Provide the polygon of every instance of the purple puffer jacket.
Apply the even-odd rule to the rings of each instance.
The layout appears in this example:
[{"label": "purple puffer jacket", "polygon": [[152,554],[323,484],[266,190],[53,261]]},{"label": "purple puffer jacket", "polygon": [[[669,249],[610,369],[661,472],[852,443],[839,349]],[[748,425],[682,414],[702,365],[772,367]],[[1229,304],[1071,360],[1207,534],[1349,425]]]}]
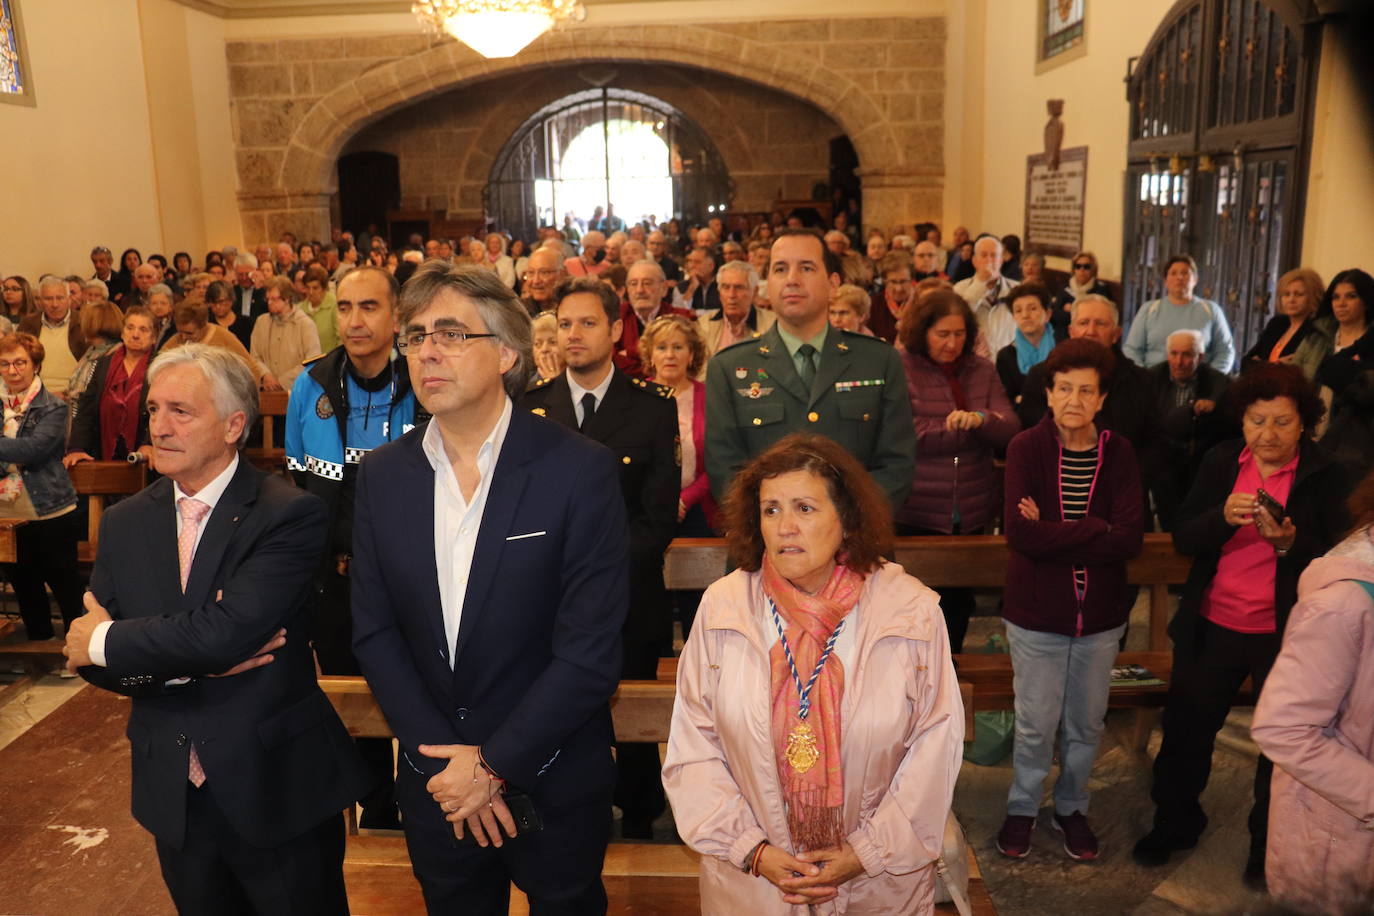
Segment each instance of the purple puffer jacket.
[{"label": "purple puffer jacket", "polygon": [[952,388],[939,366],[924,355],[902,352],[917,442],[915,471],[911,493],[895,515],[898,523],[951,534],[956,512],[962,533],[973,533],[989,522],[1001,506],[993,462],[993,451],[1006,446],[1021,427],[990,360],[971,354],[964,355],[958,374],[968,409],[982,411],[987,415],[983,425],[973,430],[946,431],[945,419],[956,407]]}]

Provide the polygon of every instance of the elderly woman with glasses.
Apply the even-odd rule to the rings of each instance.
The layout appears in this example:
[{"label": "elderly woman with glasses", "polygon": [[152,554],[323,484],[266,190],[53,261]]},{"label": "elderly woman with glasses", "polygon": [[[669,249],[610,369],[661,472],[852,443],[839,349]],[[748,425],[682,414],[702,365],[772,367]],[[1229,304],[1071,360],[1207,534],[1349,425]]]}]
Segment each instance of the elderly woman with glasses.
[{"label": "elderly woman with glasses", "polygon": [[708,588],[682,656],[663,780],[680,834],[701,857],[701,911],[706,914],[826,912],[848,914],[932,914],[936,865],[962,752],[963,712],[943,621],[934,592],[882,557],[892,546],[891,514],[886,497],[854,457],[826,437],[795,433],[777,442],[736,475],[724,507],[725,528],[736,570]]},{"label": "elderly woman with glasses", "polygon": [[0,437],[0,518],[26,520],[16,531],[17,562],[3,564],[4,572],[12,585],[29,640],[52,639],[54,634],[45,584],[51,591],[66,626],[81,614],[82,581],[77,568],[76,546],[80,530],[76,513],[77,496],[62,461],[68,422],[67,406],[45,388],[38,374],[45,356],[43,344],[32,334],[12,333],[0,338],[0,378],[4,382],[3,433]]}]

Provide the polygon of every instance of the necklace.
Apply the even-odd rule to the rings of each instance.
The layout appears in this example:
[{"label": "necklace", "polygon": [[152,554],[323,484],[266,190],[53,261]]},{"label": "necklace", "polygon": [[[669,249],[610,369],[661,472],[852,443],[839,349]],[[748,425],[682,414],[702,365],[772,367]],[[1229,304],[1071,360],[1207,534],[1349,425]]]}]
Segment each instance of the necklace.
[{"label": "necklace", "polygon": [[815,733],[807,721],[810,705],[810,694],[821,672],[832,653],[838,637],[844,625],[843,618],[838,624],[827,641],[823,652],[807,683],[803,685],[775,603],[770,600],[770,609],[798,696],[799,703],[798,716],[800,721],[790,730],[784,757],[793,770],[802,775],[812,768],[819,759],[820,754],[816,744]]}]

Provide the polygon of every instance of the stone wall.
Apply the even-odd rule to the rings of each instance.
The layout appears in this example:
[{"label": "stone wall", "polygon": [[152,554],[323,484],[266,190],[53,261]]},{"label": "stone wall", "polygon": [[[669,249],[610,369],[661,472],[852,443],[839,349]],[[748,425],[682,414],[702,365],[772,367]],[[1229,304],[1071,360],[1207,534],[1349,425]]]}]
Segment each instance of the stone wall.
[{"label": "stone wall", "polygon": [[[402,208],[445,209],[453,219],[480,217],[483,190],[502,146],[538,109],[568,94],[590,88],[578,75],[578,66],[509,75],[422,100],[364,128],[343,147],[342,154],[361,151],[389,152],[399,159]],[[834,120],[811,105],[785,94],[728,76],[683,67],[656,65],[627,65],[614,67],[615,78],[607,86],[645,93],[669,103],[706,130],[715,143],[735,184],[734,210],[767,210],[776,198],[807,198],[816,183],[828,180],[829,140],[844,133]]]},{"label": "stone wall", "polygon": [[[535,74],[575,63],[679,65],[711,72],[701,94],[729,90],[717,77],[731,77],[799,99],[825,114],[852,142],[859,157],[866,221],[882,226],[940,217],[943,189],[944,20],[940,18],[887,18],[879,19],[826,19],[708,25],[579,26],[549,32],[512,59],[485,60],[454,40],[405,35],[240,41],[227,43],[234,133],[245,239],[275,238],[289,229],[306,238],[327,233],[337,157],[347,141],[369,125],[425,99],[513,74]],[[498,137],[483,135],[476,142],[493,158],[510,131]],[[746,194],[777,193],[764,177]],[[775,119],[775,137],[793,128]],[[471,192],[459,188],[459,204],[472,202]],[[721,125],[708,119],[702,125],[715,136]],[[728,159],[728,140],[717,139]],[[760,127],[767,143],[768,117]]]}]

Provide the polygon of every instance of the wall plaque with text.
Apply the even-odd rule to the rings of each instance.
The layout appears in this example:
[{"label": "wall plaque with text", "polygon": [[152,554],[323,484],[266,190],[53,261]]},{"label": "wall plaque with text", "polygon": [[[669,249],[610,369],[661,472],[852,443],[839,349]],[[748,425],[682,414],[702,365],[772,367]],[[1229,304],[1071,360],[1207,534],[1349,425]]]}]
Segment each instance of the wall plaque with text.
[{"label": "wall plaque with text", "polygon": [[1071,258],[1082,248],[1088,147],[1084,146],[1060,150],[1058,170],[1050,170],[1048,156],[1037,154],[1027,157],[1027,169],[1023,249],[1049,255]]}]

